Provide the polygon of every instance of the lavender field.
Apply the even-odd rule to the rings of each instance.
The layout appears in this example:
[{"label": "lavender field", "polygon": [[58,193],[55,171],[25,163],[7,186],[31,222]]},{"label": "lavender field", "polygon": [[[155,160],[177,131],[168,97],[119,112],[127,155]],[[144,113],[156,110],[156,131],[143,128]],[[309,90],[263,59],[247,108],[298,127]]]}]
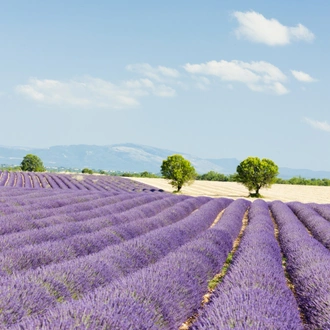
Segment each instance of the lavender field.
[{"label": "lavender field", "polygon": [[145,184],[119,177],[16,172],[0,172],[0,329],[195,329],[330,329],[330,204],[273,201],[220,198],[171,194]]},{"label": "lavender field", "polygon": [[44,172],[16,172],[0,171],[0,187],[10,187],[42,189],[44,188],[53,189],[87,190],[92,191],[96,191],[125,192],[134,191],[136,192],[148,190],[161,190],[147,184],[137,182],[119,177],[113,176],[86,175],[82,174],[56,174]]}]

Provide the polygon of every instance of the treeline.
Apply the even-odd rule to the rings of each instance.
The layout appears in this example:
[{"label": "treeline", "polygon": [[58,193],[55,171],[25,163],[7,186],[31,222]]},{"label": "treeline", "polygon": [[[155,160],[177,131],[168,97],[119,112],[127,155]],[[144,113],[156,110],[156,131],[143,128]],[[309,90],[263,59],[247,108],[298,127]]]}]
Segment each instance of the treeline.
[{"label": "treeline", "polygon": [[147,171],[144,171],[139,173],[137,172],[116,172],[109,174],[111,175],[127,177],[136,177],[153,178],[159,178],[163,177],[159,174],[155,174]]},{"label": "treeline", "polygon": [[286,180],[279,178],[278,177],[276,183],[279,184],[284,184],[301,185],[305,185],[324,186],[330,186],[330,179],[325,178],[321,179],[314,178],[308,179],[297,176],[299,177],[294,177],[290,179]]},{"label": "treeline", "polygon": [[[330,186],[330,179],[325,178],[321,179],[314,178],[308,179],[299,176],[297,177],[292,177],[291,179],[287,179],[277,178],[275,183],[280,184],[305,185],[324,186]],[[209,171],[209,172],[197,176],[196,180],[216,181],[229,182],[235,182],[236,180],[236,176],[235,174],[227,175],[213,171]]]},{"label": "treeline", "polygon": [[227,175],[213,171],[210,171],[204,174],[199,174],[196,178],[196,180],[217,181],[227,182],[235,182],[236,180],[236,176],[235,174],[229,175]]}]

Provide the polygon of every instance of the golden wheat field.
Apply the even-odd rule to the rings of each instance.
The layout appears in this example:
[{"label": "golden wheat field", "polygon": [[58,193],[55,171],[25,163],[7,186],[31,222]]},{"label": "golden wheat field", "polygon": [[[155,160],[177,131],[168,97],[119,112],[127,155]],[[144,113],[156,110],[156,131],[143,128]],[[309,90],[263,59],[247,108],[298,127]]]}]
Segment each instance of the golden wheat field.
[{"label": "golden wheat field", "polygon": [[[330,186],[309,186],[297,185],[275,184],[271,188],[265,189],[261,189],[260,192],[264,197],[262,198],[267,201],[280,200],[284,202],[295,201],[299,201],[305,203],[313,202],[318,203],[330,203]],[[194,196],[226,197],[234,199],[241,198],[247,198],[251,200],[253,199],[248,197],[248,190],[241,184],[234,182],[197,181],[194,182],[194,183],[188,186],[184,186],[181,190],[182,194]],[[174,190],[167,180],[159,178],[130,178],[133,180],[147,184],[164,190],[170,192]]]}]

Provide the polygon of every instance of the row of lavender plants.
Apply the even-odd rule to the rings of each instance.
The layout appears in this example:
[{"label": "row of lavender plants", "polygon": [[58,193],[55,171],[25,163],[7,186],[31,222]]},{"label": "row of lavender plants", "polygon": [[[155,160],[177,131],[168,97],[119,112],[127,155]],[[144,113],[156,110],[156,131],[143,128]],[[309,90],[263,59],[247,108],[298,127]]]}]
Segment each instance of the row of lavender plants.
[{"label": "row of lavender plants", "polygon": [[286,203],[299,219],[307,228],[316,239],[329,249],[330,247],[330,222],[321,216],[319,213],[309,206],[299,202]]},{"label": "row of lavender plants", "polygon": [[170,195],[159,193],[154,194],[123,194],[86,203],[80,203],[47,210],[21,212],[0,217],[0,231],[1,235],[28,230],[46,227],[65,222],[69,222],[83,220],[93,217],[110,215],[114,213],[122,212],[132,207],[150,202],[157,199],[161,199],[170,197]]},{"label": "row of lavender plants", "polygon": [[[60,302],[68,300],[77,299],[101,286],[103,287],[115,280],[156,262],[171,252],[199,235],[210,226],[219,212],[228,206],[231,200],[225,199],[216,199],[208,202],[185,218],[173,224],[167,224],[173,222],[168,214],[160,217],[153,222],[164,222],[164,228],[155,229],[146,234],[116,245],[107,247],[100,252],[68,261],[31,270],[23,274],[14,274],[10,276],[1,278],[0,293],[0,318],[2,326],[9,326],[25,317],[43,313]],[[174,218],[179,217],[184,208],[180,208],[172,214]]]},{"label": "row of lavender plants", "polygon": [[316,211],[324,218],[329,221],[330,221],[330,204],[322,204],[310,203],[309,205]]},{"label": "row of lavender plants", "polygon": [[281,202],[277,201],[271,203],[270,208],[279,228],[279,239],[283,253],[287,261],[287,271],[295,288],[296,297],[299,307],[305,318],[306,328],[311,329],[330,329],[330,283],[329,279],[330,269],[330,251],[323,245],[310,235],[303,224],[295,215],[288,205]]},{"label": "row of lavender plants", "polygon": [[[180,220],[209,200],[206,196],[199,198],[189,198],[174,206],[171,205],[174,201],[168,198],[164,200],[148,203],[146,207],[135,208],[130,211],[119,213],[116,218],[116,222],[121,223],[116,226],[109,225],[110,220],[113,224],[113,219],[109,216],[105,219],[109,220],[104,222],[104,218],[96,218],[94,221],[88,220],[83,223],[55,226],[60,228],[49,228],[46,234],[37,232],[28,232],[27,235],[21,235],[20,239],[14,243],[12,239],[7,241],[6,248],[11,247],[11,250],[0,253],[0,276],[20,272],[54,263],[62,262],[98,252],[109,246],[120,243],[146,233],[150,231]],[[34,243],[34,246],[21,244],[27,240]],[[172,206],[162,211],[165,206]],[[167,221],[160,221],[165,218]],[[36,233],[36,237],[32,236]],[[151,217],[156,212],[158,213]]]},{"label": "row of lavender plants", "polygon": [[39,244],[43,242],[67,238],[73,235],[77,235],[83,233],[89,233],[100,230],[109,226],[117,225],[128,221],[132,218],[136,220],[146,217],[150,217],[163,210],[189,198],[182,196],[165,196],[151,196],[149,195],[142,198],[133,198],[128,201],[124,200],[117,200],[117,203],[113,205],[110,202],[108,206],[98,207],[85,211],[77,211],[67,217],[66,213],[46,218],[39,220],[50,225],[46,227],[24,230],[0,236],[0,251],[2,252],[14,248],[18,246]]},{"label": "row of lavender plants", "polygon": [[[243,200],[238,200],[231,203],[226,209],[219,222],[213,227],[202,233],[165,257],[153,264],[127,276],[122,276],[117,280],[94,291],[77,301],[72,301],[59,305],[42,315],[27,318],[12,329],[53,329],[57,326],[62,329],[176,329],[191,315],[196,311],[200,305],[203,296],[207,291],[208,283],[223,265],[241,228],[243,216],[250,202]],[[157,240],[150,247],[149,253],[153,258],[161,243]],[[187,233],[188,227],[182,234],[181,241]],[[219,203],[215,200],[208,203]],[[200,219],[196,216],[195,222]],[[212,214],[217,215],[218,210]],[[208,210],[212,209],[210,204]]]},{"label": "row of lavender plants", "polygon": [[[60,196],[73,193],[79,195],[89,194],[93,193],[97,193],[102,194],[101,192],[91,192],[87,190],[78,191],[74,191],[66,190],[65,191],[56,189],[42,189],[38,190],[32,189],[25,189],[21,187],[0,187],[0,198],[8,197],[9,198],[19,198],[24,196],[28,197],[39,196],[43,197],[44,196],[53,196],[57,195]],[[103,194],[110,193],[110,191],[106,192],[103,193]]]},{"label": "row of lavender plants", "polygon": [[[55,209],[55,208],[59,209],[65,206],[90,202],[94,202],[104,200],[111,197],[118,196],[129,196],[130,193],[115,194],[110,192],[104,193],[93,193],[86,191],[82,191],[78,193],[73,193],[70,191],[61,194],[56,192],[49,194],[43,193],[47,190],[38,190],[39,194],[36,193],[26,194],[19,196],[11,196],[10,193],[12,189],[0,189],[0,191],[5,190],[9,194],[1,198],[0,199],[0,209],[1,215],[33,211],[34,215],[43,213],[47,214],[48,210]],[[18,190],[25,190],[24,187]],[[30,217],[33,217],[32,213]]]},{"label": "row of lavender plants", "polygon": [[249,222],[228,271],[223,280],[216,288],[211,301],[204,309],[199,312],[200,316],[192,329],[265,329],[304,329],[299,314],[297,303],[292,292],[287,285],[285,276],[282,266],[282,257],[279,245],[274,234],[274,228],[267,203],[261,200],[257,200],[252,204],[248,214]]}]

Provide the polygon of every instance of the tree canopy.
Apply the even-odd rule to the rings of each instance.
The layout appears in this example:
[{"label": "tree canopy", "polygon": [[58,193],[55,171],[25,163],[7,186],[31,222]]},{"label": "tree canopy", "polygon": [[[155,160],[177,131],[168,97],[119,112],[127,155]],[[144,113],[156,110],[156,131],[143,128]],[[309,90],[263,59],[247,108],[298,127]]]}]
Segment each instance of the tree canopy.
[{"label": "tree canopy", "polygon": [[179,192],[184,184],[191,184],[194,180],[196,178],[197,174],[194,168],[191,163],[182,156],[177,154],[171,155],[173,156],[168,156],[166,160],[163,160],[161,167],[161,172],[162,176],[166,179],[171,180],[170,183],[173,187],[177,189],[177,192]]},{"label": "tree canopy", "polygon": [[37,156],[32,154],[27,154],[23,159],[20,166],[23,171],[38,172],[43,172],[46,170],[41,159]]},{"label": "tree canopy", "polygon": [[[272,160],[266,159],[261,159],[261,160],[257,157],[249,157],[242,161],[237,167],[237,173],[236,180],[244,185],[248,188],[251,197],[261,197],[259,190],[263,187],[269,187],[276,181],[276,177],[279,173],[278,171],[278,167]],[[256,193],[252,193],[253,189]]]},{"label": "tree canopy", "polygon": [[82,171],[82,173],[87,174],[93,174],[93,170],[92,170],[88,168],[84,168]]},{"label": "tree canopy", "polygon": [[196,179],[199,180],[216,181],[229,181],[229,177],[225,175],[211,170],[211,171],[208,172],[204,174],[198,175]]}]

